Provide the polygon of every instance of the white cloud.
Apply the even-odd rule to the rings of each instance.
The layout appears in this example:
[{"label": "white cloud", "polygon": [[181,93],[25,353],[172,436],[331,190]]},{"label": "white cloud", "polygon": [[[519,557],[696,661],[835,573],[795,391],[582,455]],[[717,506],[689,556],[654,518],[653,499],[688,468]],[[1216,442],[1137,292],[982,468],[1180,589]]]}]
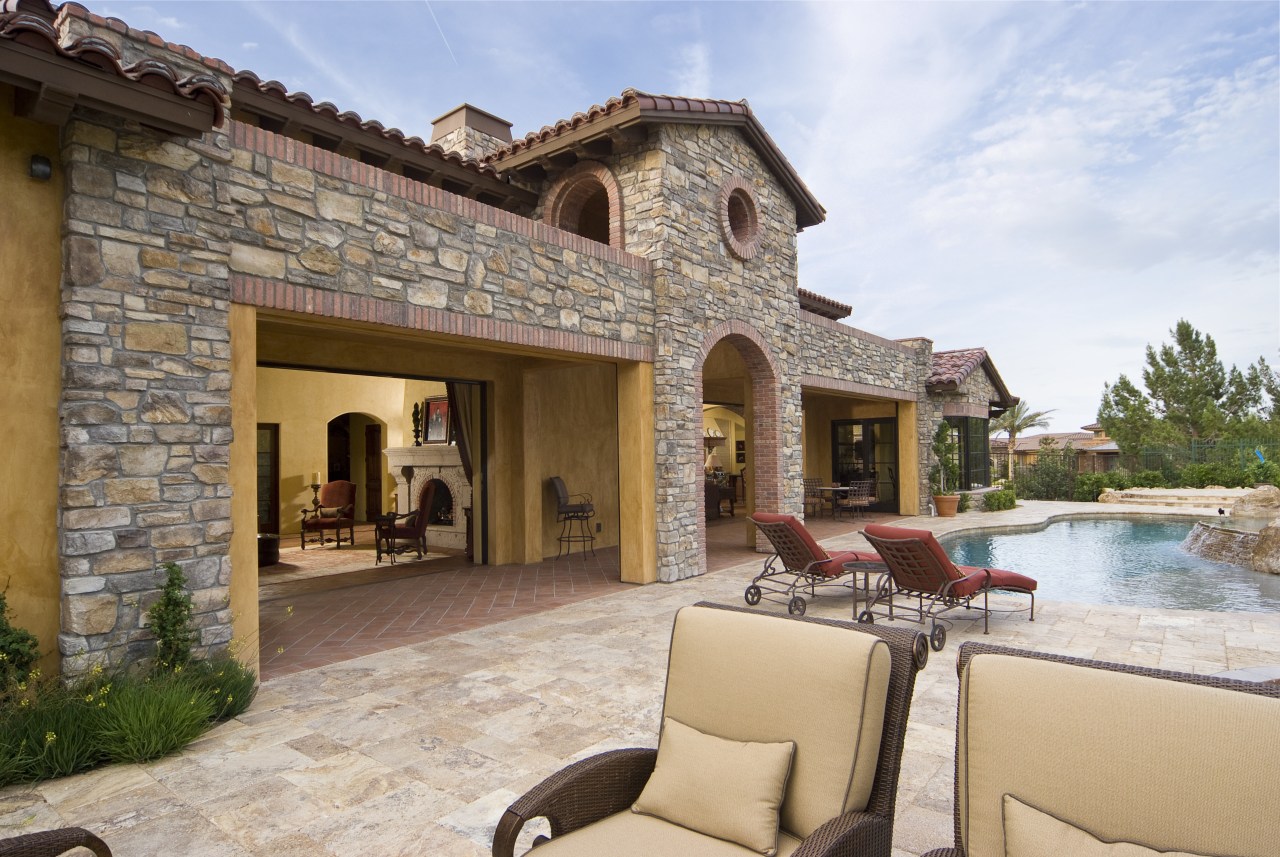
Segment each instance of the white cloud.
[{"label": "white cloud", "polygon": [[671,93],[697,97],[707,97],[712,94],[711,71],[711,49],[704,41],[681,45],[679,52],[679,62],[675,70],[674,84]]}]

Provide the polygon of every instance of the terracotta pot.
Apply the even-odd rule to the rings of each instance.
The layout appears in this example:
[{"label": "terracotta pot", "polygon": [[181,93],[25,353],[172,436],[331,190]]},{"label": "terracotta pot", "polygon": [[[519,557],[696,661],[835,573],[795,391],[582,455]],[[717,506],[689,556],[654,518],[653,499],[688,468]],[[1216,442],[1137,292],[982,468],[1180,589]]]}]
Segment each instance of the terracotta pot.
[{"label": "terracotta pot", "polygon": [[959,495],[934,495],[933,498],[935,508],[939,517],[954,517],[957,513],[957,507],[960,499]]}]

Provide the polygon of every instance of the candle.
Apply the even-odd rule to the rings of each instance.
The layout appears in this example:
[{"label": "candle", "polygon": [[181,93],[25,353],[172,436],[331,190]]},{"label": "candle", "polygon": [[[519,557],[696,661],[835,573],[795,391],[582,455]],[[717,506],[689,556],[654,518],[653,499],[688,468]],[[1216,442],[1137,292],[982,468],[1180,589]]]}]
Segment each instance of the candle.
[{"label": "candle", "polygon": [[320,484],[320,472],[316,470],[313,474],[311,484],[316,485]]}]

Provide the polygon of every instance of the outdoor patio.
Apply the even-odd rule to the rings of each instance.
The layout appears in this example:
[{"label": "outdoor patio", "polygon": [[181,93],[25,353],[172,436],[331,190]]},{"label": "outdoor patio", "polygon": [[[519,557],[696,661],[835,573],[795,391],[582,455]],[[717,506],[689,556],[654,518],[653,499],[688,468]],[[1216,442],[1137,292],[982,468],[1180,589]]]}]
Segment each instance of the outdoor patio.
[{"label": "outdoor patio", "polygon": [[[476,855],[486,855],[493,827],[509,801],[567,762],[612,747],[654,745],[672,616],[681,606],[703,599],[736,605],[763,557],[678,584],[626,588],[580,602],[265,681],[250,711],[206,736],[181,755],[147,765],[109,768],[62,780],[0,792],[0,822],[6,835],[67,825],[83,825],[102,835],[118,855],[161,854],[179,842],[187,852],[204,855]],[[989,642],[1207,674],[1280,662],[1280,616],[1107,607],[1038,601],[1034,624],[1022,613],[993,617]],[[965,640],[982,638],[980,622],[960,621],[918,679],[904,755],[895,836],[895,855],[914,855],[950,843],[957,647]],[[1008,513],[902,521],[941,531],[953,527],[1035,523],[1053,515],[1081,511],[1080,504],[1028,503]],[[812,600],[811,615],[849,618],[849,597]],[[832,538],[827,545],[861,545],[860,535]],[[1158,512],[1134,506],[1125,513]]]}]

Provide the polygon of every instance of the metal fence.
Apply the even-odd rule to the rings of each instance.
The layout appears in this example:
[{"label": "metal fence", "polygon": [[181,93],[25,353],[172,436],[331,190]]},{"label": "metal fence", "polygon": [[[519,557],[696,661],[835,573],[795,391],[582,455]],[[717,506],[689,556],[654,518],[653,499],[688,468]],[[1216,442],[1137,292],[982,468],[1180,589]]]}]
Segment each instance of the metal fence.
[{"label": "metal fence", "polygon": [[[1013,474],[1015,485],[1025,486],[1035,492],[1044,491],[1059,493],[1079,474],[1108,472],[1122,469],[1131,474],[1151,471],[1170,481],[1177,479],[1189,465],[1205,465],[1240,472],[1261,461],[1280,462],[1280,441],[1211,441],[1193,440],[1188,445],[1146,448],[1136,455],[1093,455],[1084,450],[1040,450],[1033,462],[1019,462],[1015,457]],[[991,479],[1004,479],[1008,473],[1008,452],[992,452],[991,457]]]}]

